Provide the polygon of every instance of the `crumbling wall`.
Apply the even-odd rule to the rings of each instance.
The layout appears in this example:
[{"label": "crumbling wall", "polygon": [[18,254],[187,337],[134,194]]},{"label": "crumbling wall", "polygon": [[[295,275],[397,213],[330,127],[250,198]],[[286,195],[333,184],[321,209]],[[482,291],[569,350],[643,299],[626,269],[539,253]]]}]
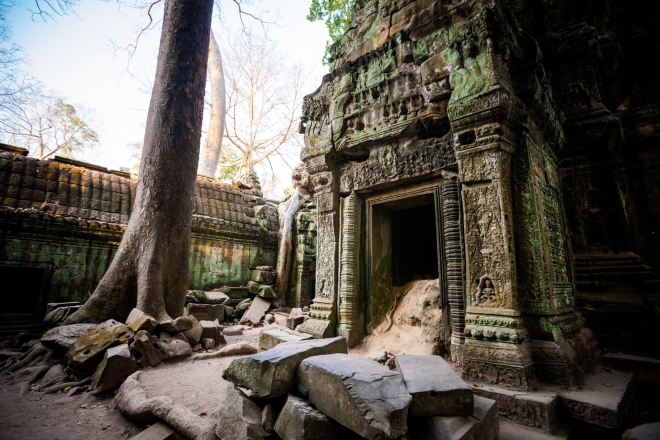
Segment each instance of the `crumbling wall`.
[{"label": "crumbling wall", "polygon": [[[83,301],[92,293],[108,267],[119,244],[131,211],[136,182],[129,174],[64,159],[41,160],[0,151],[0,265],[46,266],[51,277],[40,305],[42,311],[46,302]],[[207,290],[224,285],[234,286],[245,285],[250,277],[250,267],[275,264],[278,222],[275,207],[264,200],[258,191],[240,189],[199,176],[197,183],[193,220],[190,265],[191,275],[190,288]]]}]

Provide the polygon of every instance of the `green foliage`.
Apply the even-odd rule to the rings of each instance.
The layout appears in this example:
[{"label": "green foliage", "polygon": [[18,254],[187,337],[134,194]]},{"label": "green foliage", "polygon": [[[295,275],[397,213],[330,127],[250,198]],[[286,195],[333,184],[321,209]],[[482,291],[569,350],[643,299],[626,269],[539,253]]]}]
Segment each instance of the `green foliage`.
[{"label": "green foliage", "polygon": [[[311,22],[324,20],[333,43],[339,40],[346,31],[350,25],[352,8],[356,0],[312,0],[309,12],[306,18]],[[324,57],[324,64],[328,64],[329,60],[330,48],[332,43],[328,42],[326,46],[326,51]]]},{"label": "green foliage", "polygon": [[228,144],[224,144],[221,151],[216,178],[221,181],[230,183],[237,175],[241,167],[241,160],[237,160],[243,156],[236,148]]},{"label": "green foliage", "polygon": [[130,152],[129,160],[131,161],[131,165],[130,170],[135,173],[139,173],[142,152],[143,146],[142,142],[132,142],[127,145]]}]

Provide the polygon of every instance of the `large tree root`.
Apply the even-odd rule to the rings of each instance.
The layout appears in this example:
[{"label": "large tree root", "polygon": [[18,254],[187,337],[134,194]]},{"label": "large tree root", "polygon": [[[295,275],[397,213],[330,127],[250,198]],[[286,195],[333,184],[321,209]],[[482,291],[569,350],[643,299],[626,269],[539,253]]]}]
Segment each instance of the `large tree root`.
[{"label": "large tree root", "polygon": [[29,366],[35,363],[48,353],[49,351],[46,347],[41,344],[37,344],[23,356],[20,356],[17,361],[8,366],[6,369],[8,372],[12,373],[24,367]]},{"label": "large tree root", "polygon": [[138,422],[147,422],[152,421],[156,418],[162,420],[171,426],[179,433],[189,439],[202,440],[216,440],[213,424],[207,422],[183,405],[166,396],[160,396],[148,398],[146,392],[138,380],[140,371],[128,377],[116,394],[115,401],[122,414]]},{"label": "large tree root", "polygon": [[49,394],[54,393],[58,391],[66,389],[68,387],[82,386],[91,383],[92,377],[88,377],[78,382],[68,382],[56,384],[42,390],[45,394]]}]

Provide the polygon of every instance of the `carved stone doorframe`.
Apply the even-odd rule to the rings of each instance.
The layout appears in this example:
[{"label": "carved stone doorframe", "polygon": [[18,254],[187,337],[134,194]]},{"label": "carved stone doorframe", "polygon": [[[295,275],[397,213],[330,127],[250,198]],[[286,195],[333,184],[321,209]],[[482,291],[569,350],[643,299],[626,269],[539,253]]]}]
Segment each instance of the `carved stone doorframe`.
[{"label": "carved stone doorframe", "polygon": [[[365,228],[364,241],[365,256],[363,270],[366,275],[364,280],[365,292],[363,296],[365,303],[361,309],[365,315],[364,323],[365,331],[368,335],[373,329],[373,322],[384,316],[380,306],[374,303],[374,296],[390,295],[392,282],[391,277],[391,215],[392,207],[403,204],[410,203],[411,207],[424,205],[433,204],[435,216],[439,282],[440,286],[444,333],[446,337],[444,343],[448,349],[451,324],[451,318],[448,312],[448,305],[445,246],[444,240],[442,178],[415,185],[401,187],[386,192],[364,196],[364,223]],[[377,234],[383,238],[377,239]]]}]

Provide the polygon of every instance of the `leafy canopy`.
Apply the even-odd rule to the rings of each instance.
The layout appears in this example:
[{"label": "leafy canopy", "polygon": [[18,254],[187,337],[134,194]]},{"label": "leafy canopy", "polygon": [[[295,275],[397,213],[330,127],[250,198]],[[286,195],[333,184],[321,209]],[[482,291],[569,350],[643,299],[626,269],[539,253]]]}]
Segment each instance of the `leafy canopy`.
[{"label": "leafy canopy", "polygon": [[[346,31],[350,24],[352,6],[356,0],[312,0],[309,12],[306,18],[311,22],[324,20],[329,32],[332,42],[336,42]],[[324,64],[329,63],[329,57],[331,42],[326,43],[326,50],[324,58]]]}]

